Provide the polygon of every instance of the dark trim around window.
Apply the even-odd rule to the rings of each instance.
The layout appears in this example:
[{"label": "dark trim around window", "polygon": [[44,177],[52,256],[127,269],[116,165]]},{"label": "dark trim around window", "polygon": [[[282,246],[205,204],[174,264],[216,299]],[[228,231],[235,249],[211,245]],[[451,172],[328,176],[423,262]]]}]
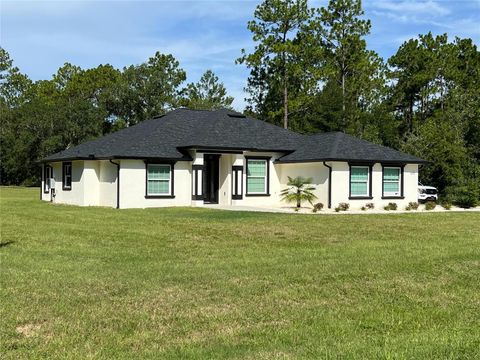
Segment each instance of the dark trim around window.
[{"label": "dark trim around window", "polygon": [[[405,164],[394,164],[382,163],[382,199],[404,199],[404,172]],[[385,196],[384,193],[384,169],[385,167],[390,168],[400,168],[400,196]]]},{"label": "dark trim around window", "polygon": [[[245,196],[248,197],[261,197],[270,196],[270,163],[271,157],[253,156],[245,156],[245,179],[246,183],[245,190]],[[265,160],[266,162],[266,193],[261,193],[249,194],[248,191],[248,160]]]},{"label": "dark trim around window", "polygon": [[[166,161],[158,162],[145,160],[145,198],[148,199],[156,199],[175,198],[174,191],[174,168],[175,162],[171,161]],[[169,165],[170,167],[170,194],[166,195],[148,195],[148,166],[151,165]]]},{"label": "dark trim around window", "polygon": [[[43,193],[47,194],[50,193],[51,187],[50,179],[53,178],[53,169],[50,165],[44,164],[43,171]],[[48,191],[47,189],[47,181],[49,181]]]},{"label": "dark trim around window", "polygon": [[204,200],[203,187],[203,183],[201,187],[198,187],[199,178],[203,180],[204,165],[192,165],[192,171],[193,175],[192,182],[193,180],[192,189],[192,200],[198,201],[203,200]]},{"label": "dark trim around window", "polygon": [[[243,196],[243,166],[232,166],[232,200],[242,200]],[[240,179],[240,183],[236,180]],[[238,173],[240,173],[240,176],[238,176]]]},{"label": "dark trim around window", "polygon": [[[372,169],[374,164],[370,163],[349,163],[349,200],[369,200],[373,199],[372,192]],[[369,194],[366,196],[352,196],[351,191],[351,168],[353,167],[368,167],[369,169],[369,185],[368,183]]]},{"label": "dark trim around window", "polygon": [[[65,191],[70,191],[72,188],[73,179],[72,181],[73,174],[73,169],[72,162],[63,162],[62,165],[62,190]],[[67,185],[66,180],[66,171],[68,165],[70,168],[70,185]]]}]

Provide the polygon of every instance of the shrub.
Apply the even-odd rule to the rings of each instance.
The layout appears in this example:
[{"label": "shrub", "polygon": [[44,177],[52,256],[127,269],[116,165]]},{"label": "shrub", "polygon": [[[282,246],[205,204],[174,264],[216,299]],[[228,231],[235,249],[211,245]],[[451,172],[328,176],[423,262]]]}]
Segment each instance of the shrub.
[{"label": "shrub", "polygon": [[338,207],[340,210],[341,211],[347,211],[349,208],[349,204],[347,203],[339,203]]},{"label": "shrub", "polygon": [[29,187],[40,186],[39,180],[38,177],[29,177],[22,181],[21,186]]},{"label": "shrub", "polygon": [[472,181],[462,186],[453,187],[453,186],[446,189],[447,196],[445,197],[446,202],[456,205],[463,208],[469,208],[477,206],[480,204],[480,190],[478,185]]},{"label": "shrub", "polygon": [[334,212],[339,212],[340,210],[339,206],[338,208],[337,206],[334,210],[336,211]]},{"label": "shrub", "polygon": [[408,211],[413,210],[417,210],[419,206],[420,205],[416,202],[408,202],[410,203],[406,206],[406,210]]},{"label": "shrub", "polygon": [[324,204],[322,203],[316,203],[314,206],[312,211],[315,213],[322,210],[324,206]]},{"label": "shrub", "polygon": [[427,201],[425,204],[425,210],[432,210],[436,207],[436,203],[432,201]]},{"label": "shrub", "polygon": [[386,211],[393,210],[397,210],[397,206],[398,207],[396,203],[392,203],[392,202],[388,204],[389,205],[384,206],[384,210],[388,210]]},{"label": "shrub", "polygon": [[450,203],[443,203],[442,206],[445,210],[450,210],[452,206],[452,204]]},{"label": "shrub", "polygon": [[374,203],[367,203],[366,205],[361,208],[361,210],[365,211],[367,210],[374,209],[375,206]]},{"label": "shrub", "polygon": [[479,200],[480,194],[476,187],[472,185],[467,185],[465,186],[461,186],[455,189],[448,197],[448,201],[456,205],[466,209],[477,206],[479,204]]}]

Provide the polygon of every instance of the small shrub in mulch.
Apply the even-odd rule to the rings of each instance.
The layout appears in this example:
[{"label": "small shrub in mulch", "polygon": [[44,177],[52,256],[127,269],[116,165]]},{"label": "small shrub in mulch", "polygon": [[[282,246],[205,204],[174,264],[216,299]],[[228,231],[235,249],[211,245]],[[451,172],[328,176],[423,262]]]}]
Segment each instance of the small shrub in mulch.
[{"label": "small shrub in mulch", "polygon": [[431,210],[435,209],[436,205],[436,203],[432,201],[427,201],[425,204],[425,210]]},{"label": "small shrub in mulch", "polygon": [[338,207],[340,211],[347,211],[349,209],[350,205],[347,203],[339,203]]},{"label": "small shrub in mulch", "polygon": [[389,205],[384,206],[384,210],[390,211],[391,210],[397,210],[397,206],[398,207],[396,203],[390,202],[392,203],[387,204]]},{"label": "small shrub in mulch", "polygon": [[406,210],[408,211],[413,210],[417,210],[419,206],[420,205],[416,202],[408,202],[410,203],[406,206]]}]

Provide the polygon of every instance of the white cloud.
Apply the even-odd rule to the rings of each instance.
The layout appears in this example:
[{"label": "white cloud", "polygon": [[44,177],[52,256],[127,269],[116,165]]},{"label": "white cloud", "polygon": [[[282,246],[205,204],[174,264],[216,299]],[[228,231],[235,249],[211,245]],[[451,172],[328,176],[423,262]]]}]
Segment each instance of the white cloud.
[{"label": "white cloud", "polygon": [[414,1],[410,0],[404,1],[396,1],[382,0],[373,2],[372,6],[381,9],[398,13],[406,14],[414,14],[419,15],[423,14],[434,15],[440,15],[438,16],[446,15],[450,13],[449,9],[441,5],[437,2],[431,0],[425,1]]},{"label": "white cloud", "polygon": [[421,24],[434,26],[439,27],[445,27],[445,22],[440,21],[430,17],[403,13],[395,13],[384,11],[371,10],[370,13],[378,17],[395,21],[395,22],[405,24]]},{"label": "white cloud", "polygon": [[9,51],[17,66],[35,80],[49,78],[64,62],[70,62],[85,68],[94,67],[102,63],[109,63],[118,68],[145,61],[157,51],[173,54],[187,72],[189,82],[198,80],[205,70],[212,69],[224,83],[230,95],[235,97],[234,107],[240,110],[244,108],[243,90],[249,72],[243,67],[234,63],[242,47],[251,47],[251,36],[246,28],[247,21],[253,13],[256,2],[205,1],[201,2],[171,1],[78,1],[69,2],[53,1],[22,1],[0,0],[2,5],[2,45]]}]

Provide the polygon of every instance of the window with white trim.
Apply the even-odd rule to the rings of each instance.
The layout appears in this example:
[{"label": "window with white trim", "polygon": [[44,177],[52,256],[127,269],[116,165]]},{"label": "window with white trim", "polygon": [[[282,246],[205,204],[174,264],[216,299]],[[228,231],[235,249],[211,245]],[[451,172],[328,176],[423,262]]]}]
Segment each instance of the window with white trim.
[{"label": "window with white trim", "polygon": [[350,197],[366,197],[370,196],[369,190],[369,184],[370,168],[367,166],[350,166]]},{"label": "window with white trim", "polygon": [[246,180],[247,184],[247,194],[267,194],[267,177],[268,169],[267,171],[268,161],[265,159],[247,159],[247,176]]},{"label": "window with white trim", "polygon": [[171,165],[167,164],[147,164],[147,196],[162,196],[171,195],[171,183],[172,179],[171,174]]},{"label": "window with white trim", "polygon": [[392,196],[397,197],[401,196],[401,167],[383,167],[383,196]]}]

